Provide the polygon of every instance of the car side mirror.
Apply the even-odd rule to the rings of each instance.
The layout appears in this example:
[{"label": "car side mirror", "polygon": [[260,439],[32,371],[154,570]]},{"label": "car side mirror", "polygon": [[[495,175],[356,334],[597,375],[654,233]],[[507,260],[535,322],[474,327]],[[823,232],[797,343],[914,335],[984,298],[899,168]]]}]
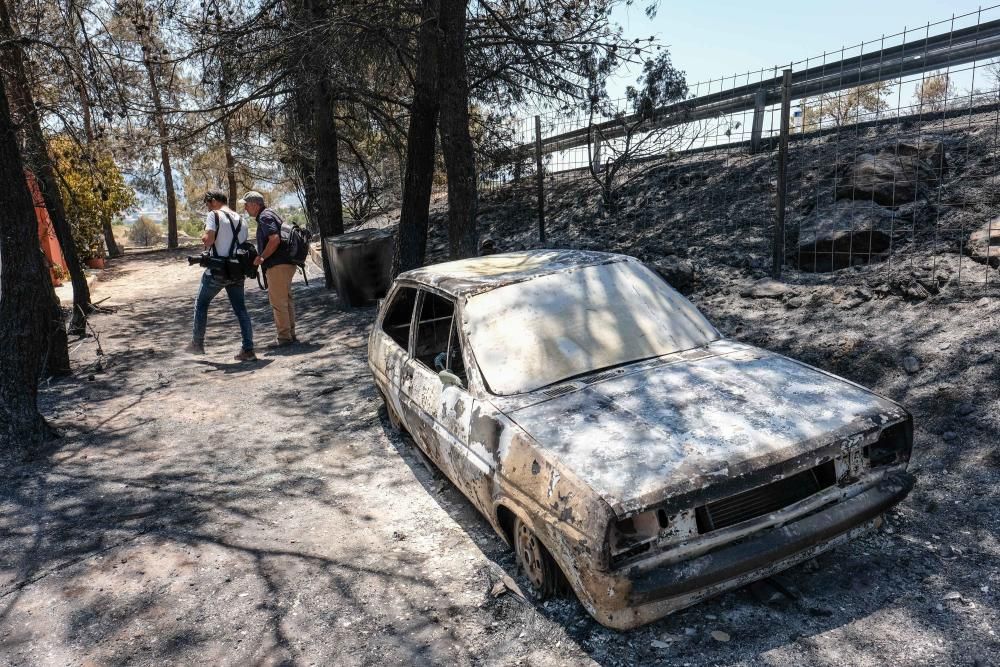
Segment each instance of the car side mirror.
[{"label": "car side mirror", "polygon": [[448,370],[441,370],[438,374],[439,378],[444,386],[454,386],[460,388],[464,388],[462,381],[456,374]]}]

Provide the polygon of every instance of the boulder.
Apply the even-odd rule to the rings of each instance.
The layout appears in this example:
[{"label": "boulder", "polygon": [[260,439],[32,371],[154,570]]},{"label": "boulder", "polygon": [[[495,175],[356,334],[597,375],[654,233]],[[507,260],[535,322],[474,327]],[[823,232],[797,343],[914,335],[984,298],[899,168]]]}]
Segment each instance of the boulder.
[{"label": "boulder", "polygon": [[839,183],[836,189],[837,199],[872,201],[884,206],[899,206],[915,201],[920,193],[929,187],[937,187],[947,166],[943,143],[934,141],[921,141],[914,143],[901,143],[874,153],[859,154],[853,160],[842,165],[838,172]]},{"label": "boulder", "polygon": [[695,277],[695,267],[693,262],[675,255],[671,255],[651,263],[651,267],[664,278],[666,282],[683,294],[688,294],[693,290]]},{"label": "boulder", "polygon": [[793,263],[803,270],[813,272],[828,272],[883,259],[882,254],[890,248],[893,228],[893,215],[891,211],[870,202],[840,200],[829,206],[822,206],[816,209],[798,225],[796,257]]},{"label": "boulder", "polygon": [[966,253],[975,261],[989,265],[995,268],[1000,267],[1000,217],[991,220],[970,234],[965,247]]},{"label": "boulder", "polygon": [[770,278],[765,278],[757,281],[741,292],[741,296],[745,298],[766,298],[781,299],[787,296],[795,296],[795,289],[786,284]]}]

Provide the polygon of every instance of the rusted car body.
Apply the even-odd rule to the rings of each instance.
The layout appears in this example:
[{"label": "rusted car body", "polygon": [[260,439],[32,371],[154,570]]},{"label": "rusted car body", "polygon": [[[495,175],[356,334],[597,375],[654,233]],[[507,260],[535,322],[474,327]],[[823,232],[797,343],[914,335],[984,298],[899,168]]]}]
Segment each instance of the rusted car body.
[{"label": "rusted car body", "polygon": [[580,251],[529,251],[444,263],[400,274],[384,301],[369,340],[369,364],[392,423],[404,429],[513,547],[534,586],[551,593],[563,576],[586,609],[602,624],[619,630],[634,627],[706,598],[778,572],[873,528],[884,511],[905,497],[914,482],[905,470],[912,446],[912,420],[906,409],[853,383],[777,354],[724,339],[695,308],[639,261],[626,256]]}]

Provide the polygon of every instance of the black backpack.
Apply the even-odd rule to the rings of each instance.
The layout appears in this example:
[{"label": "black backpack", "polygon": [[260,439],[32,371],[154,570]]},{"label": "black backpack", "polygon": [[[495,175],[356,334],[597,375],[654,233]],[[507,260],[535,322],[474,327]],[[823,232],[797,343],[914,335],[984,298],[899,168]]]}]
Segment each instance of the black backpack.
[{"label": "black backpack", "polygon": [[[305,284],[309,285],[307,275],[305,271],[305,264],[309,254],[309,245],[313,236],[312,232],[293,223],[286,223],[276,212],[272,211],[280,223],[280,240],[285,246],[291,262],[300,268]],[[261,288],[267,289],[266,274]]]},{"label": "black backpack", "polygon": [[[232,233],[232,240],[228,256],[226,260],[223,277],[230,280],[245,279],[245,278],[254,279],[258,277],[258,268],[254,263],[258,253],[254,244],[249,241],[238,242],[239,232],[242,227],[242,218],[235,223],[227,213],[226,218],[230,225]],[[219,227],[219,218],[218,211],[213,211],[217,231]],[[221,257],[213,243],[212,250],[216,257]]]},{"label": "black backpack", "polygon": [[309,253],[309,245],[313,235],[309,230],[292,223],[287,223],[282,220],[280,233],[281,241],[286,244],[289,257],[298,267],[303,268]]}]

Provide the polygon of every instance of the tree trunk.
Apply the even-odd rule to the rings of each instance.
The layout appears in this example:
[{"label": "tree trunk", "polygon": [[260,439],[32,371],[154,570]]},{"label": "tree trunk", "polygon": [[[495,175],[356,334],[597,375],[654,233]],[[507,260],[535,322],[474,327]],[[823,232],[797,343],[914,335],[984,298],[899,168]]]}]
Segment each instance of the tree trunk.
[{"label": "tree trunk", "polygon": [[[85,332],[86,318],[92,308],[89,287],[77,251],[58,185],[57,176],[47,149],[36,107],[32,96],[23,54],[19,46],[13,46],[0,52],[0,61],[6,64],[8,86],[12,103],[18,115],[31,167],[35,174],[58,241],[69,270],[74,294],[74,305],[70,330],[75,333]],[[0,34],[11,39],[16,39],[17,34],[10,20],[6,3],[0,0]]]},{"label": "tree trunk", "polygon": [[413,97],[410,109],[410,121],[407,137],[406,166],[400,217],[392,269],[393,275],[422,266],[425,260],[430,200],[434,169],[435,131],[439,109],[438,102],[439,0],[424,0],[421,17],[422,21],[418,37],[418,54]]},{"label": "tree trunk", "polygon": [[331,289],[335,287],[332,270],[323,238],[343,234],[343,211],[340,188],[339,173],[338,140],[333,112],[337,94],[325,73],[318,83],[318,91],[314,98],[314,125],[316,141],[315,176],[315,192],[317,211],[317,223],[320,233],[326,288]]},{"label": "tree trunk", "polygon": [[43,284],[48,302],[52,304],[52,322],[50,328],[50,339],[43,369],[44,375],[56,377],[68,375],[71,371],[68,346],[68,338],[66,329],[64,325],[64,316],[61,304],[51,280],[45,280]]},{"label": "tree trunk", "polygon": [[144,58],[144,64],[147,72],[153,106],[155,123],[160,146],[161,162],[163,171],[167,212],[167,225],[168,229],[167,240],[168,248],[178,248],[178,237],[176,203],[172,172],[168,147],[169,135],[166,124],[156,67],[149,57],[149,50],[144,44],[143,48]]},{"label": "tree trunk", "polygon": [[229,117],[226,117],[222,123],[227,176],[229,205],[234,206],[239,197],[238,192],[236,176],[236,168],[235,161],[232,150],[232,137],[231,126]]},{"label": "tree trunk", "polygon": [[440,26],[442,34],[439,65],[440,88],[440,134],[448,184],[448,222],[449,258],[456,259],[475,256],[478,252],[478,233],[476,218],[478,204],[475,153],[469,129],[469,95],[465,48],[467,5],[469,0],[440,0]]},{"label": "tree trunk", "polygon": [[25,175],[3,82],[0,80],[0,207],[5,213],[0,219],[0,459],[19,458],[40,446],[49,435],[49,430],[37,407],[38,380],[48,345],[52,324],[52,302],[46,298],[45,283],[50,280],[44,265],[38,243],[36,219],[32,199],[25,180]]},{"label": "tree trunk", "polygon": [[[93,152],[96,146],[96,139],[92,114],[92,107],[80,57],[80,50],[76,37],[76,28],[77,24],[72,13],[71,6],[68,26],[71,31],[74,48],[70,50],[70,56],[72,63],[73,71],[79,91],[83,126],[86,138],[88,151]],[[111,221],[104,221],[103,226],[103,234],[108,256],[112,258],[120,257],[124,254],[118,247],[114,237]]]}]

